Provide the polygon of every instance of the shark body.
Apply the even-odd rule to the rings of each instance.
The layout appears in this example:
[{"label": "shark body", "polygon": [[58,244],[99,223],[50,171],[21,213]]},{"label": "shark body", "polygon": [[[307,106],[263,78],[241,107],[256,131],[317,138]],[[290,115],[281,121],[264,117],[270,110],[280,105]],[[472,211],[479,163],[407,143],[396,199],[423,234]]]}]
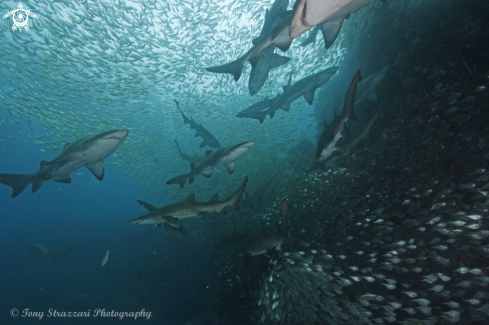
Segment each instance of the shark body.
[{"label": "shark body", "polygon": [[240,251],[244,256],[245,260],[245,268],[250,261],[251,256],[262,255],[260,254],[271,253],[276,250],[281,251],[281,246],[286,238],[290,239],[288,234],[287,225],[287,211],[289,207],[287,201],[284,199],[281,204],[281,210],[280,212],[282,221],[282,225],[283,229],[278,226],[276,231],[271,232],[267,232],[262,229],[257,233],[248,238],[241,246]]},{"label": "shark body", "polygon": [[[185,230],[178,219],[177,220],[165,218],[162,218],[162,222],[157,224],[156,223],[157,227],[161,226],[161,224],[164,224],[166,229],[168,229],[179,232],[184,236],[187,237],[187,234]],[[157,210],[157,208],[149,203],[146,202],[141,200],[137,200],[138,203],[142,206],[143,206],[150,212]]]},{"label": "shark body", "polygon": [[179,184],[182,189],[188,180],[191,185],[195,178],[200,174],[201,174],[209,178],[211,177],[214,169],[222,165],[225,166],[229,173],[233,173],[235,166],[235,161],[245,154],[254,144],[254,141],[245,142],[232,146],[225,147],[213,152],[208,149],[206,157],[199,165],[191,164],[191,170],[189,173],[177,176],[165,183],[168,185],[175,184]]},{"label": "shark body", "polygon": [[335,116],[333,121],[328,127],[325,123],[325,127],[320,137],[318,147],[316,153],[316,162],[320,162],[325,160],[329,157],[336,151],[345,152],[345,150],[336,146],[339,139],[344,136],[341,134],[346,127],[346,121],[350,120],[357,121],[356,117],[354,114],[354,103],[357,84],[361,79],[361,73],[359,70],[355,75],[348,89],[346,96],[342,114],[339,116]]},{"label": "shark body", "polygon": [[321,25],[321,29],[323,33],[325,47],[328,48],[334,43],[339,33],[345,19],[349,18],[351,14],[359,10],[375,0],[299,0],[295,5],[289,31],[289,36],[293,39],[303,34],[314,26]]},{"label": "shark body", "polygon": [[71,143],[66,143],[61,153],[53,160],[49,162],[44,160],[40,162],[40,167],[39,171],[33,174],[0,174],[0,182],[13,188],[12,197],[16,197],[30,184],[32,184],[32,192],[36,192],[43,184],[46,181],[51,179],[56,182],[71,183],[70,173],[83,166],[87,167],[99,181],[104,178],[104,159],[117,149],[126,138],[129,132],[128,130],[113,130],[92,136],[83,138]]},{"label": "shark body", "polygon": [[252,67],[255,68],[260,58],[261,52],[272,44],[276,47],[285,52],[289,49],[292,42],[292,40],[289,36],[289,27],[291,19],[291,15],[287,14],[274,28],[262,36],[254,40],[253,41],[253,47],[241,57],[229,63],[219,66],[206,68],[207,71],[217,73],[228,73],[234,76],[235,81],[238,81],[241,75],[245,63],[249,61]]},{"label": "shark body", "polygon": [[301,96],[304,96],[309,105],[312,105],[316,89],[320,87],[325,83],[336,73],[339,68],[336,67],[329,68],[302,79],[285,89],[284,93],[278,97],[268,110],[268,114],[272,118],[277,110],[281,108],[286,111],[289,111],[292,102]]},{"label": "shark body", "polygon": [[170,226],[179,224],[180,219],[183,219],[197,217],[204,218],[209,212],[217,212],[224,215],[227,213],[226,208],[230,206],[239,211],[239,203],[244,193],[248,179],[246,176],[245,179],[240,187],[226,200],[220,201],[216,193],[208,202],[196,202],[194,193],[190,195],[183,201],[168,205],[151,211],[147,214],[132,220],[131,223],[142,225],[156,225],[166,223],[170,225]]},{"label": "shark body", "polygon": [[[252,67],[249,80],[249,92],[252,96],[257,93],[264,84],[271,70],[285,64],[290,61],[290,58],[279,55],[275,53],[275,45],[271,44],[261,52],[256,66]],[[259,37],[264,35],[275,28],[281,21],[280,14],[286,13],[289,0],[275,0],[270,10],[266,9],[265,21]]]},{"label": "shark body", "polygon": [[179,102],[175,100],[176,105],[182,116],[184,120],[184,124],[189,124],[191,129],[195,129],[196,133],[196,137],[200,136],[203,140],[203,141],[200,146],[200,148],[201,148],[208,145],[209,146],[215,148],[221,148],[221,145],[217,139],[213,136],[211,132],[206,129],[205,127],[198,123],[193,120],[193,118],[188,118],[179,107]]}]

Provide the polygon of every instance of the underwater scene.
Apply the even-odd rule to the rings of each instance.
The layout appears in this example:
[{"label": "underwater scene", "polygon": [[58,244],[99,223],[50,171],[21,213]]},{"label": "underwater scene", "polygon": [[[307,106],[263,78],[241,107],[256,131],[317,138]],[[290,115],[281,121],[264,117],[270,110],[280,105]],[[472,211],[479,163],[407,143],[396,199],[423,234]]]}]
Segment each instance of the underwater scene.
[{"label": "underwater scene", "polygon": [[325,324],[482,325],[489,323],[489,0],[32,0],[21,2],[0,0],[0,277],[0,324],[151,324],[172,325]]}]

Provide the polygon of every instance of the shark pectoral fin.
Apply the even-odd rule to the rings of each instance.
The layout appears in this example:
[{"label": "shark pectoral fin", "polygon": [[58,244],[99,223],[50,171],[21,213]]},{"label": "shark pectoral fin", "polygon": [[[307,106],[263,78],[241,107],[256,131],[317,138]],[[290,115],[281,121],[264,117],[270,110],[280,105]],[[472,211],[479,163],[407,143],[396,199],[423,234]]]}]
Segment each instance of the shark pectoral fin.
[{"label": "shark pectoral fin", "polygon": [[322,29],[324,40],[326,50],[327,49],[332,46],[332,45],[336,39],[341,29],[344,19],[341,19],[337,20],[326,22],[321,25],[321,31]]},{"label": "shark pectoral fin", "polygon": [[41,160],[40,163],[40,169],[41,169],[48,164],[48,161],[44,160]]},{"label": "shark pectoral fin", "polygon": [[290,103],[284,103],[286,104],[282,104],[280,108],[285,111],[289,111],[290,109]]},{"label": "shark pectoral fin", "polygon": [[101,160],[99,161],[85,165],[99,181],[103,180],[104,176],[104,162],[105,161]]},{"label": "shark pectoral fin", "polygon": [[192,176],[188,178],[189,180],[189,184],[192,184],[194,182],[195,178],[196,177]]},{"label": "shark pectoral fin", "polygon": [[312,105],[313,103],[315,93],[315,89],[311,91],[303,95],[303,96],[309,105]]},{"label": "shark pectoral fin", "polygon": [[233,161],[234,162],[226,163],[225,166],[226,168],[231,175],[234,171],[235,167],[235,162]]},{"label": "shark pectoral fin", "polygon": [[220,202],[219,200],[218,193],[217,193],[213,195],[209,201],[210,202]]},{"label": "shark pectoral fin", "polygon": [[58,175],[52,178],[52,180],[56,182],[69,183],[71,183],[71,177],[68,175]]},{"label": "shark pectoral fin", "polygon": [[283,65],[289,62],[290,60],[290,58],[288,57],[282,56],[275,53],[272,55],[271,66],[273,68],[275,68]]},{"label": "shark pectoral fin", "polygon": [[250,57],[248,61],[249,61],[253,69],[254,68],[257,66],[258,62],[260,59],[260,53],[256,53]]},{"label": "shark pectoral fin", "polygon": [[163,217],[166,222],[165,226],[165,228],[167,223],[170,227],[177,228],[181,227],[180,220],[177,218],[170,216],[165,216]]},{"label": "shark pectoral fin", "polygon": [[282,51],[285,52],[289,49],[292,43],[293,39],[289,37],[289,27],[290,26],[286,25],[276,30],[275,30],[272,36],[272,43],[278,48]]},{"label": "shark pectoral fin", "polygon": [[156,207],[148,203],[141,200],[137,200],[138,203],[142,206],[143,206],[150,212],[157,209]]},{"label": "shark pectoral fin", "polygon": [[204,170],[200,173],[204,176],[208,178],[212,177],[212,170]]},{"label": "shark pectoral fin", "polygon": [[0,174],[0,183],[4,184],[11,187],[13,191],[12,194],[12,198],[15,197],[21,193],[31,182],[30,177],[31,179],[31,175],[21,174]]},{"label": "shark pectoral fin", "polygon": [[183,174],[185,175],[180,175],[173,178],[166,182],[167,185],[175,184],[179,184],[181,189],[182,188],[183,188],[188,178],[188,174]]},{"label": "shark pectoral fin", "polygon": [[226,209],[227,207],[225,206],[223,207],[218,210],[215,211],[219,213],[222,215],[227,215],[227,211]]},{"label": "shark pectoral fin", "polygon": [[370,94],[367,98],[367,100],[372,101],[377,101],[378,97],[377,98],[377,94],[374,90],[374,92]]},{"label": "shark pectoral fin", "polygon": [[289,49],[292,43],[293,39],[289,38],[281,38],[277,40],[273,42],[273,44],[282,51],[285,52]]},{"label": "shark pectoral fin", "polygon": [[219,66],[214,67],[206,68],[206,71],[210,72],[219,73],[229,73],[233,75],[236,82],[237,81],[238,81],[241,75],[243,67],[247,60],[248,53],[245,54],[245,55],[232,62]]},{"label": "shark pectoral fin", "polygon": [[208,145],[206,141],[205,140],[200,144],[199,148],[202,148]]},{"label": "shark pectoral fin", "polygon": [[43,184],[46,180],[38,177],[36,177],[32,182],[32,193],[36,192]]}]

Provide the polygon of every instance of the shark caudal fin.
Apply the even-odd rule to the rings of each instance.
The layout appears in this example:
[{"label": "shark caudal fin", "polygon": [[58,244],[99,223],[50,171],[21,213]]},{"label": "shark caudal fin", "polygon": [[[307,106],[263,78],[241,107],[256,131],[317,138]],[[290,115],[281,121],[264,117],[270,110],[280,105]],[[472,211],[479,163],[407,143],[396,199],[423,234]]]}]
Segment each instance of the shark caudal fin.
[{"label": "shark caudal fin", "polygon": [[[178,184],[180,185],[180,188],[183,188],[186,183],[186,182],[188,178],[188,174],[184,174],[175,177],[166,182],[167,185]],[[193,178],[192,181],[193,183]]]},{"label": "shark caudal fin", "polygon": [[27,186],[31,183],[31,175],[21,174],[0,174],[0,183],[4,184],[8,186],[12,187],[13,191],[11,197],[12,195],[12,198],[17,196],[22,192],[24,191]]},{"label": "shark caudal fin", "polygon": [[237,81],[238,81],[241,75],[244,65],[246,62],[246,55],[243,57],[241,57],[236,60],[226,64],[219,66],[214,67],[206,68],[206,71],[216,73],[228,73],[233,75],[236,82]]}]

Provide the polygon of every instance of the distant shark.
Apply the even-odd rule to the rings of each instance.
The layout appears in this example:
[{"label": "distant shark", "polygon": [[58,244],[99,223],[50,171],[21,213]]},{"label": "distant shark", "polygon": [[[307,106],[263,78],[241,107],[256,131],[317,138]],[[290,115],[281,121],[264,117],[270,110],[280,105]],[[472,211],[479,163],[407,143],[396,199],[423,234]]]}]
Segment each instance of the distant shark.
[{"label": "distant shark", "polygon": [[362,79],[360,69],[355,75],[348,89],[345,100],[342,114],[339,116],[335,116],[333,121],[328,127],[325,122],[325,127],[320,137],[315,159],[318,162],[324,161],[336,151],[344,153],[345,150],[336,146],[339,139],[343,136],[342,132],[346,127],[346,121],[351,120],[356,121],[357,119],[354,113],[354,105],[357,83]]},{"label": "distant shark", "polygon": [[333,44],[337,37],[345,19],[349,18],[351,14],[359,10],[365,6],[373,2],[375,0],[298,0],[294,6],[292,19],[290,24],[289,37],[293,39],[301,35],[316,25],[321,25],[321,29],[323,33],[325,47],[328,48]]},{"label": "distant shark", "polygon": [[291,19],[291,14],[286,14],[284,18],[271,30],[262,36],[254,40],[253,41],[253,47],[241,57],[229,63],[219,66],[211,67],[205,69],[209,72],[220,73],[228,73],[234,76],[235,81],[238,81],[241,75],[245,63],[249,61],[252,67],[255,68],[260,58],[261,52],[272,44],[284,52],[288,50],[293,40],[289,36],[289,27]]},{"label": "distant shark", "polygon": [[290,243],[290,238],[287,227],[287,211],[289,207],[287,201],[284,199],[281,204],[281,211],[280,211],[283,229],[281,229],[279,225],[277,231],[271,232],[266,232],[263,228],[257,233],[248,238],[242,245],[240,249],[241,254],[243,254],[245,261],[245,268],[248,264],[251,256],[274,252],[276,250],[281,251],[281,246],[287,237]]},{"label": "distant shark", "polygon": [[64,250],[58,251],[57,251],[53,248],[49,248],[47,247],[43,244],[31,244],[28,248],[29,254],[27,258],[31,256],[37,256],[39,260],[40,259],[45,258],[51,260],[55,260],[58,256],[62,259],[64,260],[67,254],[68,254],[74,251],[80,245],[76,245]]},{"label": "distant shark", "polygon": [[188,118],[182,111],[179,106],[179,102],[175,100],[176,105],[182,116],[184,120],[184,124],[189,124],[191,129],[195,129],[196,133],[195,137],[200,136],[204,141],[201,143],[200,148],[201,148],[207,145],[214,148],[221,148],[221,145],[217,139],[205,128],[200,124],[194,121],[193,118]]},{"label": "distant shark", "polygon": [[[274,53],[275,49],[275,45],[271,44],[261,52],[259,59],[255,67],[252,67],[249,80],[249,92],[252,96],[258,92],[265,82],[271,69],[278,67],[285,64],[290,61],[290,58],[278,55],[279,54]],[[265,20],[260,36],[260,37],[272,30],[277,25],[281,22],[280,14],[286,13],[289,0],[276,0],[270,9],[271,10],[266,9]]]},{"label": "distant shark", "polygon": [[[255,103],[251,105],[237,114],[236,117],[241,117],[255,119],[259,120],[260,125],[270,113],[267,109],[278,99],[280,95],[278,95],[273,98],[269,99],[268,97],[261,101]],[[290,87],[293,73],[293,71],[291,71],[287,85],[283,86],[284,92]]]},{"label": "distant shark", "polygon": [[32,188],[32,192],[36,192],[43,184],[46,181],[51,179],[56,182],[70,183],[71,181],[69,174],[74,171],[83,166],[87,167],[98,180],[102,180],[104,176],[104,159],[106,158],[119,147],[126,138],[129,132],[128,130],[113,130],[92,136],[83,138],[71,143],[66,143],[61,153],[53,160],[49,162],[44,160],[40,162],[40,170],[33,174],[0,174],[0,182],[13,188],[12,197],[19,195],[29,184],[33,184]]},{"label": "distant shark", "polygon": [[145,225],[157,225],[163,223],[167,223],[171,225],[178,224],[181,219],[196,217],[203,218],[210,212],[217,212],[226,216],[226,208],[230,206],[239,211],[239,203],[244,193],[248,179],[246,176],[245,179],[240,187],[227,199],[223,201],[220,201],[217,193],[207,202],[196,202],[194,194],[189,195],[184,201],[168,205],[152,211],[147,214],[132,220],[130,222],[134,224]]},{"label": "distant shark", "polygon": [[191,170],[189,173],[177,176],[169,180],[166,184],[168,185],[175,184],[179,184],[182,189],[188,180],[191,185],[195,178],[200,174],[201,174],[209,178],[211,177],[214,169],[224,164],[230,174],[233,173],[235,166],[235,161],[245,154],[254,144],[254,142],[250,141],[249,142],[245,142],[232,146],[225,147],[213,152],[209,149],[206,153],[206,157],[199,165],[191,164]]},{"label": "distant shark", "polygon": [[289,111],[291,103],[300,96],[304,96],[309,105],[312,105],[316,89],[320,87],[330,79],[337,71],[340,67],[333,67],[329,68],[302,79],[290,86],[286,88],[283,94],[279,96],[271,106],[268,112],[271,118],[272,118],[277,110],[281,108],[286,111]]},{"label": "distant shark", "polygon": [[[185,230],[178,219],[176,220],[171,219],[170,222],[166,222],[168,218],[162,218],[162,222],[157,224],[156,224],[158,228],[162,224],[164,224],[166,229],[168,229],[179,232],[184,236],[187,237],[187,234]],[[156,207],[148,203],[141,200],[137,200],[137,201],[140,205],[145,207],[149,212],[151,212],[158,209]]]},{"label": "distant shark", "polygon": [[[376,122],[382,110],[383,109],[378,109],[373,116],[365,125],[359,133],[355,136],[346,144],[344,148],[346,152],[345,154],[352,154],[357,146],[368,137]],[[334,166],[334,163],[340,158],[345,155],[330,157],[331,159],[324,160],[325,166]]]},{"label": "distant shark", "polygon": [[176,139],[175,138],[175,142],[180,155],[183,159],[189,161],[190,163],[194,163],[197,164],[203,161],[205,158],[204,156],[200,156],[196,154],[192,155],[188,155],[182,151]]}]

